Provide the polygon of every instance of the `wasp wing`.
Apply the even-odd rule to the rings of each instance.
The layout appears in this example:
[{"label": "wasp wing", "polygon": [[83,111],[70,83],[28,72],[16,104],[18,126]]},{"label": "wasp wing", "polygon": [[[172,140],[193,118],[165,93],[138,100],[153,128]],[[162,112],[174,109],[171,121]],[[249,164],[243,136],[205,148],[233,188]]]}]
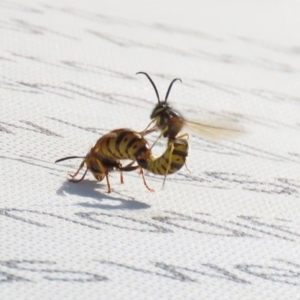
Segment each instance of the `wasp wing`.
[{"label": "wasp wing", "polygon": [[240,126],[236,124],[222,123],[211,124],[207,123],[200,123],[192,121],[186,120],[185,121],[185,125],[194,133],[195,133],[200,136],[205,138],[222,140],[223,139],[228,139],[236,137],[246,132],[245,131],[241,126]]}]

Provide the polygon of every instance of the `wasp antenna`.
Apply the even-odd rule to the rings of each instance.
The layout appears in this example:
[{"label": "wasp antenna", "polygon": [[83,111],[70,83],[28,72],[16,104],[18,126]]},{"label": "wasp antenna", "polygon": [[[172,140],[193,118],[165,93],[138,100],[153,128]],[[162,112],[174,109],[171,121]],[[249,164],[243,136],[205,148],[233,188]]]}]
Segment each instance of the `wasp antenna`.
[{"label": "wasp antenna", "polygon": [[182,82],[183,81],[179,78],[174,78],[176,79],[173,79],[169,86],[167,93],[166,92],[165,102],[167,102],[168,97],[171,90],[172,86],[174,83],[174,82],[178,80]]},{"label": "wasp antenna", "polygon": [[78,156],[68,156],[70,157],[66,157],[56,160],[55,163],[57,163],[65,160],[72,159],[80,158],[84,159],[86,157]]},{"label": "wasp antenna", "polygon": [[160,102],[160,100],[158,91],[153,81],[147,73],[143,72],[137,72],[136,75],[141,74],[143,74],[148,78],[152,85],[155,91],[158,101],[159,104]]}]

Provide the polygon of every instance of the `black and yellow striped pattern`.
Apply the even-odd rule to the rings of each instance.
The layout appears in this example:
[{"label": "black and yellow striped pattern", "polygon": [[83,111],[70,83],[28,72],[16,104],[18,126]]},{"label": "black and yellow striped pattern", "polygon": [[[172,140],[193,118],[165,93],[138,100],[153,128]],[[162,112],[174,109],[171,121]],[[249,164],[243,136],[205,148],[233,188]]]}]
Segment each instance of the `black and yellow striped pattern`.
[{"label": "black and yellow striped pattern", "polygon": [[188,138],[177,138],[169,140],[167,149],[161,156],[156,158],[154,157],[146,139],[141,134],[130,129],[116,129],[100,138],[93,149],[93,151],[103,157],[110,159],[115,159],[119,160],[124,159],[132,160],[133,162],[137,162],[139,166],[155,174],[165,176],[176,172],[185,164],[188,153]]},{"label": "black and yellow striped pattern", "polygon": [[[147,142],[140,133],[134,131],[129,129],[116,129],[100,138],[95,145],[85,157],[73,156],[62,158],[55,162],[59,162],[70,159],[79,158],[84,158],[78,169],[74,174],[69,174],[72,182],[79,182],[83,180],[88,170],[92,173],[96,180],[101,181],[106,178],[109,194],[111,190],[110,184],[108,176],[109,172],[116,170],[120,170],[120,175],[121,183],[124,183],[123,178],[122,171],[130,171],[139,169],[146,187],[151,191],[153,191],[147,184],[145,178],[143,168],[155,174],[165,176],[165,180],[167,175],[174,173],[180,169],[185,164],[188,153],[188,138],[178,138],[169,140],[167,150],[159,157],[155,158]],[[122,167],[120,160],[124,159],[133,160],[128,166]],[[80,179],[75,179],[85,164],[86,170]],[[133,165],[136,161],[138,165]]]},{"label": "black and yellow striped pattern", "polygon": [[138,160],[139,167],[140,166],[154,174],[167,176],[174,173],[181,169],[186,162],[186,159],[188,155],[188,151],[189,145],[187,139],[178,138],[168,142],[168,146],[166,150],[160,157],[154,158],[152,157],[146,160]]},{"label": "black and yellow striped pattern", "polygon": [[141,134],[132,130],[128,129],[116,129],[105,135],[98,140],[94,148],[93,147],[94,152],[104,157],[111,159],[128,159],[134,161],[142,159],[146,159],[150,158],[152,154],[147,141],[143,138]]}]

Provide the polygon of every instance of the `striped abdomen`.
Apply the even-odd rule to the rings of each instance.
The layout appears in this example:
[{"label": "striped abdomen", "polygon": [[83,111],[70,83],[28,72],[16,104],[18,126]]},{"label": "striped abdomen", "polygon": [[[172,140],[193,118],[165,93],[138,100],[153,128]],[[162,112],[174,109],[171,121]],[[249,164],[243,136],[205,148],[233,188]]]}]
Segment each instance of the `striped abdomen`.
[{"label": "striped abdomen", "polygon": [[104,157],[114,159],[128,159],[134,161],[142,159],[148,159],[151,155],[151,151],[146,140],[138,133],[132,130],[128,129],[116,129],[105,135],[98,140],[93,150],[98,154]]},{"label": "striped abdomen", "polygon": [[138,165],[147,170],[155,174],[160,175],[168,175],[176,172],[181,169],[184,164],[185,166],[186,158],[188,155],[188,139],[178,138],[168,142],[168,146],[165,152],[160,157],[156,158],[151,157],[151,158],[144,160],[138,160]]}]

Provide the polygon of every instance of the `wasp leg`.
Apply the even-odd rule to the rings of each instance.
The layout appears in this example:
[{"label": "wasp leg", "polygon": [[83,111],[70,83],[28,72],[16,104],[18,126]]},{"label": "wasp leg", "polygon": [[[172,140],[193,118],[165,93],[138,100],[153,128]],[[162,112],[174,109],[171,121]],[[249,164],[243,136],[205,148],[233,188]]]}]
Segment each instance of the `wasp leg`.
[{"label": "wasp leg", "polygon": [[88,169],[86,169],[86,170],[82,177],[79,179],[77,180],[73,178],[76,176],[76,175],[71,178],[73,179],[69,179],[70,182],[77,183],[83,180],[87,173]]},{"label": "wasp leg", "polygon": [[155,190],[149,187],[146,181],[143,168],[142,168],[139,166],[133,166],[131,165],[135,162],[130,163],[130,164],[126,166],[121,168],[122,171],[132,171],[138,169],[139,169],[139,171],[142,176],[144,184],[147,188],[149,191],[154,192]]},{"label": "wasp leg", "polygon": [[[127,165],[126,166],[121,168],[123,171],[123,169],[126,170],[126,168],[130,168],[128,169],[131,170],[130,167],[132,167],[132,165],[136,162],[134,161],[133,161]],[[136,167],[135,165],[134,167]]]},{"label": "wasp leg", "polygon": [[108,176],[108,172],[105,172],[105,175],[107,183],[108,189],[108,193],[111,193],[112,192],[109,180]]},{"label": "wasp leg", "polygon": [[186,161],[185,164],[185,168],[189,171],[190,175],[192,173],[188,167]]},{"label": "wasp leg", "polygon": [[120,172],[120,180],[121,184],[124,184],[123,172],[121,170]]},{"label": "wasp leg", "polygon": [[132,167],[132,166],[135,162],[134,161],[130,163],[124,167],[120,168],[120,180],[122,185],[124,183],[123,172],[121,171],[129,171],[134,170],[138,167],[136,166]]},{"label": "wasp leg", "polygon": [[145,131],[138,133],[143,137],[157,130],[157,126],[155,125],[148,130],[143,130]]},{"label": "wasp leg", "polygon": [[151,124],[155,122],[155,120],[152,120],[147,126],[140,134],[143,136],[149,133],[150,131],[157,127],[156,126],[155,124],[151,129],[147,131],[147,130],[150,126]]},{"label": "wasp leg", "polygon": [[168,127],[165,128],[165,129],[161,131],[161,133],[155,141],[150,148],[151,151],[152,149],[157,142],[163,135],[168,129]]},{"label": "wasp leg", "polygon": [[73,178],[77,176],[80,171],[83,167],[84,165],[84,160],[80,165],[77,171],[75,171],[77,172],[73,174],[73,175],[69,173],[68,175]]},{"label": "wasp leg", "polygon": [[149,191],[154,192],[155,190],[149,187],[146,181],[144,172],[143,168],[140,167],[140,173],[142,176],[144,184],[147,188]]}]

